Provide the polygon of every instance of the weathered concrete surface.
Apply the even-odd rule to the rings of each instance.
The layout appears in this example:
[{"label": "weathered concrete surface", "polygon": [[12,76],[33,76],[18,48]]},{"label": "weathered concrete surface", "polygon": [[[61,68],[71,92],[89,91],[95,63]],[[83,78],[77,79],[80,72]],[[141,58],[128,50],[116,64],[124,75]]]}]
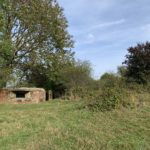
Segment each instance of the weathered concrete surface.
[{"label": "weathered concrete surface", "polygon": [[44,89],[40,88],[8,88],[4,89],[0,89],[0,102],[4,102],[17,103],[38,103],[46,100],[46,93]]},{"label": "weathered concrete surface", "polygon": [[9,100],[8,99],[9,91],[5,89],[0,89],[0,102],[4,102]]}]

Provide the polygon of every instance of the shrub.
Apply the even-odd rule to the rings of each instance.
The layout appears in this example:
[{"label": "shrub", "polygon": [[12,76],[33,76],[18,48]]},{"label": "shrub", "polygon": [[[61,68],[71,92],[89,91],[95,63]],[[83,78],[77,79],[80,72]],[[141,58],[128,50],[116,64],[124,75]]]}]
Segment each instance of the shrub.
[{"label": "shrub", "polygon": [[65,96],[63,97],[64,99],[73,100],[86,100],[84,101],[94,100],[95,98],[99,93],[100,92],[89,87],[74,87],[76,88],[72,88],[66,92]]},{"label": "shrub", "polygon": [[95,100],[91,101],[92,102],[88,103],[88,109],[89,107],[92,111],[93,110],[110,111],[111,110],[123,107],[133,107],[134,105],[134,101],[132,101],[132,97],[129,92],[125,89],[118,87],[111,88],[107,87],[103,89],[101,94],[97,96]]}]

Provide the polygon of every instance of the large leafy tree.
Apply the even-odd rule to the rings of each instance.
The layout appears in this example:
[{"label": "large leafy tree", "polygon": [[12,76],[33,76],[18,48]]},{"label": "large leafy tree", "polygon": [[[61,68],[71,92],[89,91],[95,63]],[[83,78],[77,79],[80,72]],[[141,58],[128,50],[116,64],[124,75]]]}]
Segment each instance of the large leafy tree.
[{"label": "large leafy tree", "polygon": [[[28,69],[26,73],[26,76],[25,81],[29,83],[28,84],[29,86],[31,83],[31,87],[33,85],[37,87],[42,87],[46,89],[48,89],[55,90],[56,86],[59,86],[61,84],[60,77],[61,76],[63,71],[65,71],[65,68],[72,66],[74,60],[72,55],[74,54],[68,52],[68,56],[66,53],[65,56],[62,56],[62,54],[56,53],[53,55],[52,56],[50,55],[48,60],[45,60],[44,66],[42,62],[37,63],[33,64],[29,64]],[[23,84],[25,83],[24,81]]]},{"label": "large leafy tree", "polygon": [[[75,61],[69,64],[69,63],[62,68],[60,68],[58,76],[57,75],[56,85],[53,86],[55,93],[54,91],[54,96],[58,97],[57,96],[57,94],[63,95],[65,93],[69,94],[70,97],[74,99],[76,96],[80,96],[81,92],[83,95],[83,90],[84,88],[84,92],[89,88],[91,88],[94,81],[93,80],[91,76],[91,73],[92,71],[90,62],[86,61],[82,61],[78,60],[80,61]],[[56,96],[55,94],[56,92]]]},{"label": "large leafy tree", "polygon": [[126,76],[129,81],[133,81],[138,83],[147,84],[149,81],[150,83],[150,42],[148,42],[141,44],[136,44],[138,45],[134,47],[130,47],[128,50],[128,54],[126,55],[126,59],[124,63],[125,63],[127,68],[126,72]]},{"label": "large leafy tree", "polygon": [[88,86],[92,79],[91,74],[93,73],[91,73],[92,71],[90,62],[86,61],[82,61],[78,60],[80,61],[76,61],[70,65],[66,66],[62,69],[61,68],[60,73],[58,77],[60,78],[60,82],[61,81],[65,84],[66,88],[71,89],[73,88],[84,87]]},{"label": "large leafy tree", "polygon": [[55,70],[56,64],[59,65],[61,60],[65,61],[66,57],[71,60],[72,58],[71,48],[73,47],[73,43],[72,38],[69,34],[67,30],[68,24],[66,19],[63,13],[63,9],[59,6],[56,0],[2,0],[0,4],[0,61],[0,65],[1,69],[10,68],[8,75],[18,73],[20,80],[24,80],[32,82],[30,77],[29,81],[29,76],[33,74],[35,70],[38,70],[37,73],[42,73],[42,70]]}]

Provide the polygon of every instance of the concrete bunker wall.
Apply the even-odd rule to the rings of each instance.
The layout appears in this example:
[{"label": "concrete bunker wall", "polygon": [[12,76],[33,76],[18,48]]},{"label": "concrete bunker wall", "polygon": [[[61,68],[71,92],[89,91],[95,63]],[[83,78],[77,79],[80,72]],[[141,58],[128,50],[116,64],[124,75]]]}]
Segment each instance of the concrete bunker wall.
[{"label": "concrete bunker wall", "polygon": [[4,89],[0,90],[0,102],[26,102],[36,103],[41,102],[46,100],[46,93],[44,89],[38,88],[16,88],[14,89]]},{"label": "concrete bunker wall", "polygon": [[9,91],[4,89],[0,89],[0,102],[4,102],[8,100]]}]

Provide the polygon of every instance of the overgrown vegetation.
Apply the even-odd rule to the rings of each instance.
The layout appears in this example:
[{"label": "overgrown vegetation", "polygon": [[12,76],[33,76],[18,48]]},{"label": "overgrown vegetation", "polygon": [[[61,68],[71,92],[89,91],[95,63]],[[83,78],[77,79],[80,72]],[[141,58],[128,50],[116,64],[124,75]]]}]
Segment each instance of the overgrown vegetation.
[{"label": "overgrown vegetation", "polygon": [[[125,78],[123,77],[121,77],[117,74],[107,73],[105,74],[104,74],[98,82],[100,82],[99,85],[99,87],[95,90],[93,95],[92,100],[88,100],[86,105],[91,109],[94,110],[102,110],[102,111],[106,110],[110,110],[118,108],[126,107],[127,108],[133,108],[145,105],[145,104],[149,105],[149,104],[150,94],[149,86],[147,85],[140,84],[131,82],[126,82]],[[144,95],[146,96],[141,96]],[[145,98],[148,97],[149,97],[149,98]]]},{"label": "overgrown vegetation", "polygon": [[[132,108],[146,104],[150,105],[149,104],[150,101],[146,98],[146,97],[150,97],[150,47],[150,43],[148,42],[147,42],[143,44],[138,44],[137,46],[129,48],[128,51],[129,52],[126,56],[126,59],[124,63],[127,65],[125,66],[118,67],[118,71],[116,74],[110,73],[106,73],[102,76],[98,82],[99,82],[97,90],[101,91],[97,96],[95,91],[95,93],[92,101],[90,101],[87,105],[90,109],[97,110],[110,110],[123,107],[128,107]],[[145,95],[145,97],[144,96],[141,95]]]}]

